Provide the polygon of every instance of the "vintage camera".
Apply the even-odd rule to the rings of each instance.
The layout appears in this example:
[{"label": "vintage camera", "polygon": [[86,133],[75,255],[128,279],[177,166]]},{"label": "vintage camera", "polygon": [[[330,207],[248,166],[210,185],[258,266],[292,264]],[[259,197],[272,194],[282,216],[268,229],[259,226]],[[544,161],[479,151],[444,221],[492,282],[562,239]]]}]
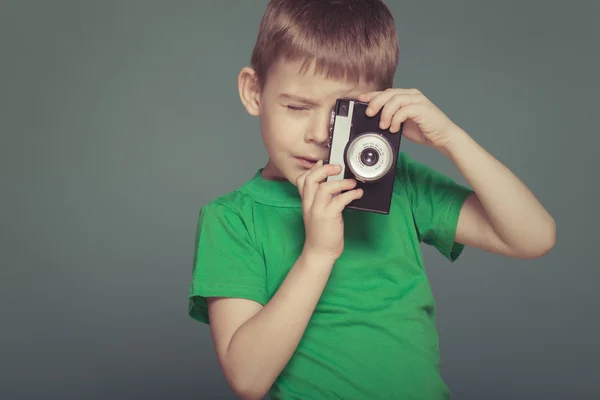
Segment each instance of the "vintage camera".
[{"label": "vintage camera", "polygon": [[356,188],[363,188],[363,196],[359,199],[352,201],[347,208],[383,214],[389,214],[395,176],[397,159],[400,146],[402,126],[397,134],[379,128],[381,110],[377,115],[370,117],[366,115],[367,103],[360,102],[349,99],[338,99],[331,115],[329,135],[329,157],[326,163],[342,165],[342,171],[337,175],[328,177],[327,181],[339,180],[353,178],[358,182]]}]

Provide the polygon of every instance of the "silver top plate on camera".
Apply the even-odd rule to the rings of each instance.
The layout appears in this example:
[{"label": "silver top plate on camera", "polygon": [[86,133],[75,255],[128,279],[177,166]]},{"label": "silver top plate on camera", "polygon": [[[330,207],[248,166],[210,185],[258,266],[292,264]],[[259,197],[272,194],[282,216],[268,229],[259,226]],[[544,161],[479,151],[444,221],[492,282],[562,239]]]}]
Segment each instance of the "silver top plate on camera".
[{"label": "silver top plate on camera", "polygon": [[344,150],[349,138],[351,130],[352,120],[354,105],[354,101],[349,101],[348,116],[339,116],[341,115],[334,116],[335,120],[333,135],[333,139],[331,145],[331,152],[330,150],[331,157],[329,161],[330,164],[339,165],[341,166],[341,170],[337,175],[329,176],[327,181],[343,180],[345,173]]}]

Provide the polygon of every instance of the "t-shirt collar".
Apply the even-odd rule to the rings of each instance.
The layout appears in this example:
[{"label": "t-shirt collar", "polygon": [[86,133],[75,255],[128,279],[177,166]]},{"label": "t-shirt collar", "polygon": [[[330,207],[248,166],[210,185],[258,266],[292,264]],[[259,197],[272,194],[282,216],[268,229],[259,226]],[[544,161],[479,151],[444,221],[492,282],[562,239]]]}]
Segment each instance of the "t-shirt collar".
[{"label": "t-shirt collar", "polygon": [[301,207],[301,199],[297,187],[286,179],[278,180],[273,180],[265,179],[261,174],[264,168],[260,168],[255,174],[253,178],[241,187],[240,191],[250,195],[258,202],[272,206],[287,207]]}]

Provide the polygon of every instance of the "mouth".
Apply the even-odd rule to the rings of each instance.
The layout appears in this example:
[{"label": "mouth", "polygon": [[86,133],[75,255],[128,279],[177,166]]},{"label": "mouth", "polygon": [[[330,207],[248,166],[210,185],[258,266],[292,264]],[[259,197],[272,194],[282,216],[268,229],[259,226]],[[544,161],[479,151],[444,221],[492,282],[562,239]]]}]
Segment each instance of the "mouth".
[{"label": "mouth", "polygon": [[297,157],[294,157],[302,167],[310,169],[311,168],[320,160],[316,158]]}]

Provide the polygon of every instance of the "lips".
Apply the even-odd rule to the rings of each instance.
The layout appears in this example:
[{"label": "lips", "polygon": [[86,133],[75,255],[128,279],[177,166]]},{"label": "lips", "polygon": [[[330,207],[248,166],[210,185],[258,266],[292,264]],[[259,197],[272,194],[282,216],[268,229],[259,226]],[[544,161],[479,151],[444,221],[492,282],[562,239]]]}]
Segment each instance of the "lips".
[{"label": "lips", "polygon": [[298,161],[300,165],[301,166],[305,168],[312,168],[312,166],[314,166],[319,159],[310,157],[295,157]]},{"label": "lips", "polygon": [[306,160],[304,161],[315,163],[319,161],[319,159],[308,157],[296,157],[302,160]]}]

